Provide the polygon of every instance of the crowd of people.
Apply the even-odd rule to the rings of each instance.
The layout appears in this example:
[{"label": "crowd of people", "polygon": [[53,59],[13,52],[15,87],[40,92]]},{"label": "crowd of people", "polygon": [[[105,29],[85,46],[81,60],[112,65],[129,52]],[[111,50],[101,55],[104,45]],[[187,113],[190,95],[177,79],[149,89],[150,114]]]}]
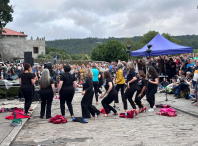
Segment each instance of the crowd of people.
[{"label": "crowd of people", "polygon": [[[93,117],[95,114],[99,115],[100,111],[92,104],[93,98],[95,95],[96,104],[99,104],[99,99],[105,98],[100,102],[104,108],[106,113],[104,116],[110,116],[110,111],[113,111],[114,115],[119,115],[114,106],[109,105],[113,102],[116,104],[120,103],[118,96],[119,91],[121,91],[121,97],[123,104],[123,108],[126,114],[129,108],[127,106],[127,99],[136,114],[146,111],[146,107],[142,105],[141,100],[145,95],[150,107],[149,112],[154,111],[155,105],[155,92],[173,92],[176,98],[180,98],[184,95],[188,97],[193,97],[193,105],[198,105],[197,98],[198,65],[198,54],[194,57],[189,54],[182,54],[178,56],[165,55],[152,58],[153,57],[143,57],[142,59],[128,60],[128,62],[122,61],[107,63],[103,62],[99,63],[92,63],[90,62],[86,65],[82,64],[81,66],[74,64],[54,64],[51,69],[47,69],[44,65],[37,65],[35,68],[26,63],[24,64],[6,63],[6,67],[3,68],[0,63],[1,79],[19,79],[21,86],[21,91],[25,99],[25,114],[27,114],[31,104],[33,92],[33,85],[35,84],[40,89],[41,109],[40,117],[43,118],[45,113],[45,106],[46,108],[46,118],[51,118],[51,106],[53,98],[57,91],[60,97],[60,104],[61,114],[65,117],[65,101],[67,105],[71,116],[74,117],[74,113],[72,105],[72,101],[75,93],[79,88],[83,88],[82,93],[83,97],[81,103],[82,113],[82,117],[87,118],[91,118],[90,113]],[[104,85],[105,93],[101,92]],[[136,110],[136,104],[140,108]],[[135,99],[132,98],[136,92]],[[186,93],[192,93],[189,95]]]}]

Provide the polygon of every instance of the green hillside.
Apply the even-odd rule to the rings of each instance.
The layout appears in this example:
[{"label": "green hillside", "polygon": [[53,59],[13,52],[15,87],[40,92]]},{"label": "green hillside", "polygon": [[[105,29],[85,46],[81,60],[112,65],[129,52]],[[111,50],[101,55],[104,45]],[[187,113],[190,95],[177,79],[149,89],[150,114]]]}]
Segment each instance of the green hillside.
[{"label": "green hillside", "polygon": [[[49,47],[55,47],[53,48],[63,49],[69,54],[86,54],[90,55],[90,54],[94,47],[96,47],[98,43],[105,43],[109,40],[117,40],[121,42],[123,42],[127,39],[126,38],[118,38],[111,37],[107,38],[93,38],[75,39],[62,39],[58,40],[46,41],[46,45]],[[181,45],[187,46],[191,46],[195,49],[198,49],[198,35],[184,35],[182,36],[171,36],[173,37],[180,40],[181,41]],[[131,41],[137,42],[143,37],[141,36],[134,36],[136,37],[128,38],[128,39],[133,40]]]}]

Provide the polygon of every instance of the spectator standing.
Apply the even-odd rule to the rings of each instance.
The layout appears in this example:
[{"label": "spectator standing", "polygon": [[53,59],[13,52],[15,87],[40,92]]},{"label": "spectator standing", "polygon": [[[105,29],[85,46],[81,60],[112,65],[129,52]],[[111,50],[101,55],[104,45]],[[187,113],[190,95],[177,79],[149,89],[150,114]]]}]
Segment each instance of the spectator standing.
[{"label": "spectator standing", "polygon": [[190,59],[189,62],[186,67],[188,71],[190,71],[192,73],[194,68],[194,64],[192,59]]},{"label": "spectator standing", "polygon": [[170,78],[173,78],[176,74],[176,64],[173,60],[172,58],[169,59],[170,67],[170,71],[171,75]]}]

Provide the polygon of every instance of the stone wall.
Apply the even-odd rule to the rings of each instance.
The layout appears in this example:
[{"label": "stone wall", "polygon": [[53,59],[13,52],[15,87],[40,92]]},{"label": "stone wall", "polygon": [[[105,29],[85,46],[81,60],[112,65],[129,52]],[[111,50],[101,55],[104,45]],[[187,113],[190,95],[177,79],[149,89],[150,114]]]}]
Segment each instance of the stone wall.
[{"label": "stone wall", "polygon": [[[26,37],[22,37],[16,36],[18,37],[8,36],[1,38],[0,41],[0,48],[1,60],[4,62],[9,61],[13,61],[15,59],[23,59],[24,57],[24,52],[32,52],[32,57],[35,58],[40,54],[43,53],[45,53],[45,38],[39,39],[38,37],[35,41],[31,36],[31,39],[29,40],[26,39]],[[35,54],[33,52],[33,47],[38,47],[38,48],[38,54]]]},{"label": "stone wall", "polygon": [[[80,65],[85,64],[86,65],[90,62],[100,63],[104,62],[105,64],[105,61],[97,61],[83,60],[63,60],[59,59],[55,62],[58,64],[76,64]],[[45,63],[49,62],[53,63],[53,59],[48,59],[36,58],[35,60],[34,58],[34,63],[44,64]]]}]

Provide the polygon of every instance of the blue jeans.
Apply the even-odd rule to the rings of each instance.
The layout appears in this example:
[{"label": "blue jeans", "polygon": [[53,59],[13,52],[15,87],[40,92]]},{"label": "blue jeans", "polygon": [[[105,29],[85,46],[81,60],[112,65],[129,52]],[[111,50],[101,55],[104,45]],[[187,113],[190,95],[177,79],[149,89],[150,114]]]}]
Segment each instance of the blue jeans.
[{"label": "blue jeans", "polygon": [[193,88],[196,92],[197,90],[197,85],[196,81],[192,80]]},{"label": "blue jeans", "polygon": [[54,57],[53,63],[55,64],[57,59],[55,58]]}]

